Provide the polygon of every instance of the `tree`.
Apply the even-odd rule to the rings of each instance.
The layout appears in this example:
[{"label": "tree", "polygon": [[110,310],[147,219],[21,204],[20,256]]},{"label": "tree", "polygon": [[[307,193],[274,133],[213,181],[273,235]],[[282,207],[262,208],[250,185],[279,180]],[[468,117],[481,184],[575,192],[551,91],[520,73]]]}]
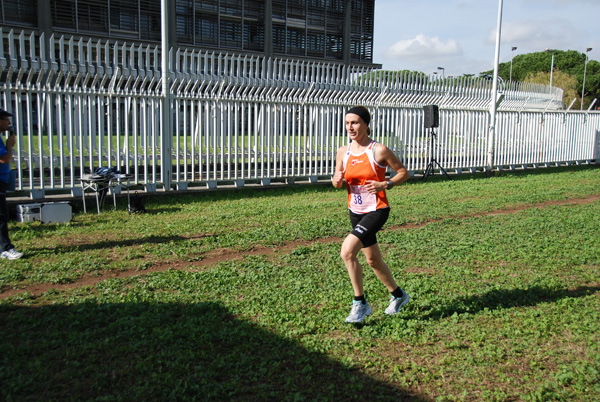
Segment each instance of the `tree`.
[{"label": "tree", "polygon": [[[563,80],[559,82],[553,79],[553,85],[562,88],[565,94],[564,100],[568,107],[574,97],[578,98],[576,105],[580,105],[581,92],[583,88],[583,80],[586,54],[572,50],[566,51],[554,50],[554,72],[552,76],[556,77],[558,72],[564,73],[575,78],[575,89],[570,80]],[[512,59],[512,81],[535,82],[548,85],[550,69],[552,64],[552,53],[544,51],[534,53],[518,55]],[[594,98],[600,99],[600,63],[594,60],[589,60],[587,65],[585,89],[585,98],[584,107],[589,105]],[[499,63],[499,76],[508,81],[510,77],[510,62]],[[540,79],[545,76],[537,73],[546,73],[547,81],[530,81],[534,79]],[[493,76],[493,70],[480,73],[481,76]],[[569,84],[563,88],[562,83]]]},{"label": "tree", "polygon": [[[567,108],[575,98],[576,100],[574,107],[579,109],[581,92],[577,93],[577,86],[578,84],[576,76],[557,70],[555,70],[553,74],[553,86],[561,88],[563,91],[563,102]],[[537,72],[535,73],[530,73],[522,82],[534,83],[548,85],[550,80],[550,72]]]},{"label": "tree", "polygon": [[[590,60],[588,63],[587,68],[585,86],[585,96],[584,107],[589,107],[593,99],[597,99],[596,107],[600,105],[598,102],[600,102],[600,63],[594,60]],[[581,90],[579,90],[579,94],[581,94]]]}]

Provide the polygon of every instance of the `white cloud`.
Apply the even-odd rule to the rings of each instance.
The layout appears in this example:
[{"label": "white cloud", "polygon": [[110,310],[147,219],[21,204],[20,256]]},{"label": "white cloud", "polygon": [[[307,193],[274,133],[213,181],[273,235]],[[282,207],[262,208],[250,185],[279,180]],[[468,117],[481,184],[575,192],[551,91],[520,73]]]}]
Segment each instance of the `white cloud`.
[{"label": "white cloud", "polygon": [[401,40],[388,47],[384,55],[390,59],[394,59],[417,62],[422,62],[425,60],[434,60],[437,58],[452,56],[457,56],[462,54],[462,50],[457,42],[452,39],[448,39],[445,43],[441,41],[439,37],[428,37],[423,34],[418,34],[415,38],[411,39]]},{"label": "white cloud", "polygon": [[[587,4],[596,5],[598,4],[597,0],[554,0],[552,3],[560,6],[561,5],[571,6],[579,4]],[[524,2],[525,4],[529,3],[538,4],[536,3],[541,3],[544,5],[548,5],[548,0],[525,0]]]},{"label": "white cloud", "polygon": [[[495,57],[495,49],[498,9],[498,1],[466,0],[421,0],[376,0],[375,5],[375,39],[373,51],[373,61],[390,70],[416,70],[430,73],[436,71],[437,66],[444,66],[446,76],[480,72],[492,69]],[[547,48],[562,50],[577,50],[583,52],[587,47],[592,47],[589,57],[594,60],[600,60],[600,39],[597,34],[598,20],[600,13],[600,0],[504,0],[500,54],[500,62],[506,62],[516,55],[542,51]],[[512,45],[518,47],[517,51],[511,52]]]},{"label": "white cloud", "polygon": [[[535,51],[540,51],[549,47],[564,50],[568,50],[573,47],[577,37],[583,36],[575,26],[569,21],[557,18],[554,19],[521,21],[503,24],[502,31],[502,42],[508,44],[515,45]],[[490,32],[486,42],[490,44],[495,42],[496,34],[495,30]]]}]

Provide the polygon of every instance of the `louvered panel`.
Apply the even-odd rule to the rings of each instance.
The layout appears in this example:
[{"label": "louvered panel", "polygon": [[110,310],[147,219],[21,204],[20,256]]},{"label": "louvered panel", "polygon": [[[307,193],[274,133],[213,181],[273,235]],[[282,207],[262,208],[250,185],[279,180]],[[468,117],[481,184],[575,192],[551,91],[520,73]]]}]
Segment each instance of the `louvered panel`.
[{"label": "louvered panel", "polygon": [[[237,50],[266,51],[265,44],[265,18],[272,20],[272,51],[276,54],[342,60],[344,53],[343,47],[348,34],[350,41],[350,56],[352,61],[372,62],[374,0],[272,0],[272,15],[266,16],[264,0],[173,0],[175,13],[174,19],[177,42],[182,45],[186,45]],[[131,39],[156,42],[160,41],[161,25],[160,4],[159,0],[43,0],[49,2],[50,18],[54,30],[58,33],[72,32],[89,36],[107,37],[116,40],[123,39],[129,43]],[[39,0],[0,0],[0,21],[8,25],[30,24],[35,26]],[[345,32],[346,7],[350,4],[351,8],[350,32]]]},{"label": "louvered panel", "polygon": [[306,55],[312,57],[325,57],[325,36],[323,30],[319,31],[314,31],[310,30],[307,32]]},{"label": "louvered panel", "polygon": [[140,0],[140,17],[139,27],[140,39],[160,40],[161,26],[161,13],[160,2],[155,0]]},{"label": "louvered panel", "polygon": [[276,23],[274,21],[272,31],[273,29],[273,53],[279,53],[284,54],[286,51],[286,32],[285,25]]},{"label": "louvered panel", "polygon": [[306,17],[306,21],[308,29],[317,30],[323,30],[326,23],[326,10],[324,6],[325,2],[324,0],[316,1],[318,0],[313,0],[309,2]]},{"label": "louvered panel", "polygon": [[346,0],[327,0],[327,7],[326,5],[327,10],[331,13],[343,14],[346,7]]},{"label": "louvered panel", "polygon": [[272,0],[272,16],[273,22],[284,23],[285,23],[286,18],[287,14],[286,4],[286,0]]},{"label": "louvered panel", "polygon": [[1,21],[6,24],[10,24],[26,26],[35,26],[37,23],[37,0],[4,0],[2,10]]},{"label": "louvered panel", "polygon": [[195,1],[196,11],[200,13],[207,12],[217,13],[218,12],[218,8],[219,0],[197,0]]},{"label": "louvered panel", "polygon": [[217,47],[218,43],[219,32],[218,19],[218,0],[197,0],[193,3],[195,8],[194,13],[195,35],[194,44],[198,45],[213,46]]},{"label": "louvered panel", "polygon": [[226,48],[232,48],[241,49],[243,36],[242,35],[242,23],[241,18],[237,18],[221,16],[220,21],[220,46]]},{"label": "louvered panel", "polygon": [[108,9],[108,2],[100,0],[77,0],[76,2],[77,28],[78,32],[91,32],[105,34],[109,32]]},{"label": "louvered panel", "polygon": [[326,57],[331,58],[337,59],[341,59],[343,55],[343,39],[342,35],[330,34],[328,33],[326,37]]},{"label": "louvered panel", "polygon": [[110,26],[111,34],[121,36],[137,37],[139,28],[138,11],[138,2],[129,0],[110,0]]},{"label": "louvered panel", "polygon": [[197,45],[217,46],[218,42],[218,16],[211,14],[202,14],[196,17],[194,21],[195,27],[195,39],[194,43]]},{"label": "louvered panel", "polygon": [[374,4],[372,0],[352,0],[351,5],[351,11],[352,15],[358,15],[361,17],[351,19],[351,29],[350,36],[351,46],[350,50],[351,60],[355,61],[368,62],[372,62],[372,53],[373,33],[374,27],[373,23],[374,9]]},{"label": "louvered panel", "polygon": [[273,47],[273,53],[286,54],[287,30],[287,25],[286,21],[287,17],[287,0],[272,0],[272,19],[273,23],[272,27]]},{"label": "louvered panel", "polygon": [[191,0],[177,0],[175,10],[176,14],[175,18],[176,22],[176,31],[178,42],[185,44],[194,44],[194,2]]},{"label": "louvered panel", "polygon": [[241,17],[242,15],[243,1],[237,0],[220,0],[220,6],[219,11],[221,15],[225,15]]},{"label": "louvered panel", "polygon": [[288,28],[287,35],[287,41],[288,49],[287,54],[291,55],[300,56],[304,56],[306,52],[306,31],[301,29]]},{"label": "louvered panel", "polygon": [[244,5],[243,16],[243,49],[247,50],[264,51],[264,14],[265,16],[264,2],[259,0],[247,0]]},{"label": "louvered panel", "polygon": [[50,0],[50,10],[54,28],[60,31],[64,30],[67,31],[73,31],[77,30],[76,0]]}]

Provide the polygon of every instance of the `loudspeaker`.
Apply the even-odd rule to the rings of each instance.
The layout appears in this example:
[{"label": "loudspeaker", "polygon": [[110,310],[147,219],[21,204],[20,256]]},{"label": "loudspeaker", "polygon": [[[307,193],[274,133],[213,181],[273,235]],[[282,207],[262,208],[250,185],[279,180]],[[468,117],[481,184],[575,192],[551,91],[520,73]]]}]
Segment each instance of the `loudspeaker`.
[{"label": "loudspeaker", "polygon": [[424,122],[425,128],[435,128],[439,126],[439,110],[437,105],[428,105],[423,107],[424,113]]}]

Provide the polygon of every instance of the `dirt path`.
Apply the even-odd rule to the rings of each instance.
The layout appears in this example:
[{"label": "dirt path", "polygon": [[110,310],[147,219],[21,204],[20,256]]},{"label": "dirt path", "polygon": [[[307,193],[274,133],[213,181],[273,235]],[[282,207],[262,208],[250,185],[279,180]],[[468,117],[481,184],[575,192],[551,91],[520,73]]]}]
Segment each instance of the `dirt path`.
[{"label": "dirt path", "polygon": [[[28,292],[33,296],[38,296],[50,290],[63,291],[86,286],[92,286],[111,278],[123,278],[146,275],[155,272],[163,272],[169,269],[194,271],[204,269],[222,261],[229,261],[240,260],[253,255],[271,255],[288,253],[300,246],[309,246],[316,243],[324,244],[335,243],[341,243],[342,238],[336,237],[328,237],[309,241],[294,241],[278,247],[256,247],[251,250],[242,252],[228,249],[220,249],[214,250],[204,255],[201,260],[192,262],[186,261],[179,261],[172,263],[154,265],[142,271],[138,270],[131,270],[115,272],[106,272],[96,276],[86,276],[74,282],[63,284],[37,284],[17,289],[8,289],[0,293],[0,300]],[[537,204],[497,210],[489,213],[477,213],[455,217],[446,217],[456,219],[465,219],[470,217],[502,215],[514,213],[523,210],[535,208],[542,208],[555,205],[582,205],[600,201],[600,195],[594,195],[583,198],[560,201],[550,201]],[[422,227],[434,222],[440,221],[442,219],[429,221],[418,224],[409,224],[386,228],[387,231],[402,230]]]}]

